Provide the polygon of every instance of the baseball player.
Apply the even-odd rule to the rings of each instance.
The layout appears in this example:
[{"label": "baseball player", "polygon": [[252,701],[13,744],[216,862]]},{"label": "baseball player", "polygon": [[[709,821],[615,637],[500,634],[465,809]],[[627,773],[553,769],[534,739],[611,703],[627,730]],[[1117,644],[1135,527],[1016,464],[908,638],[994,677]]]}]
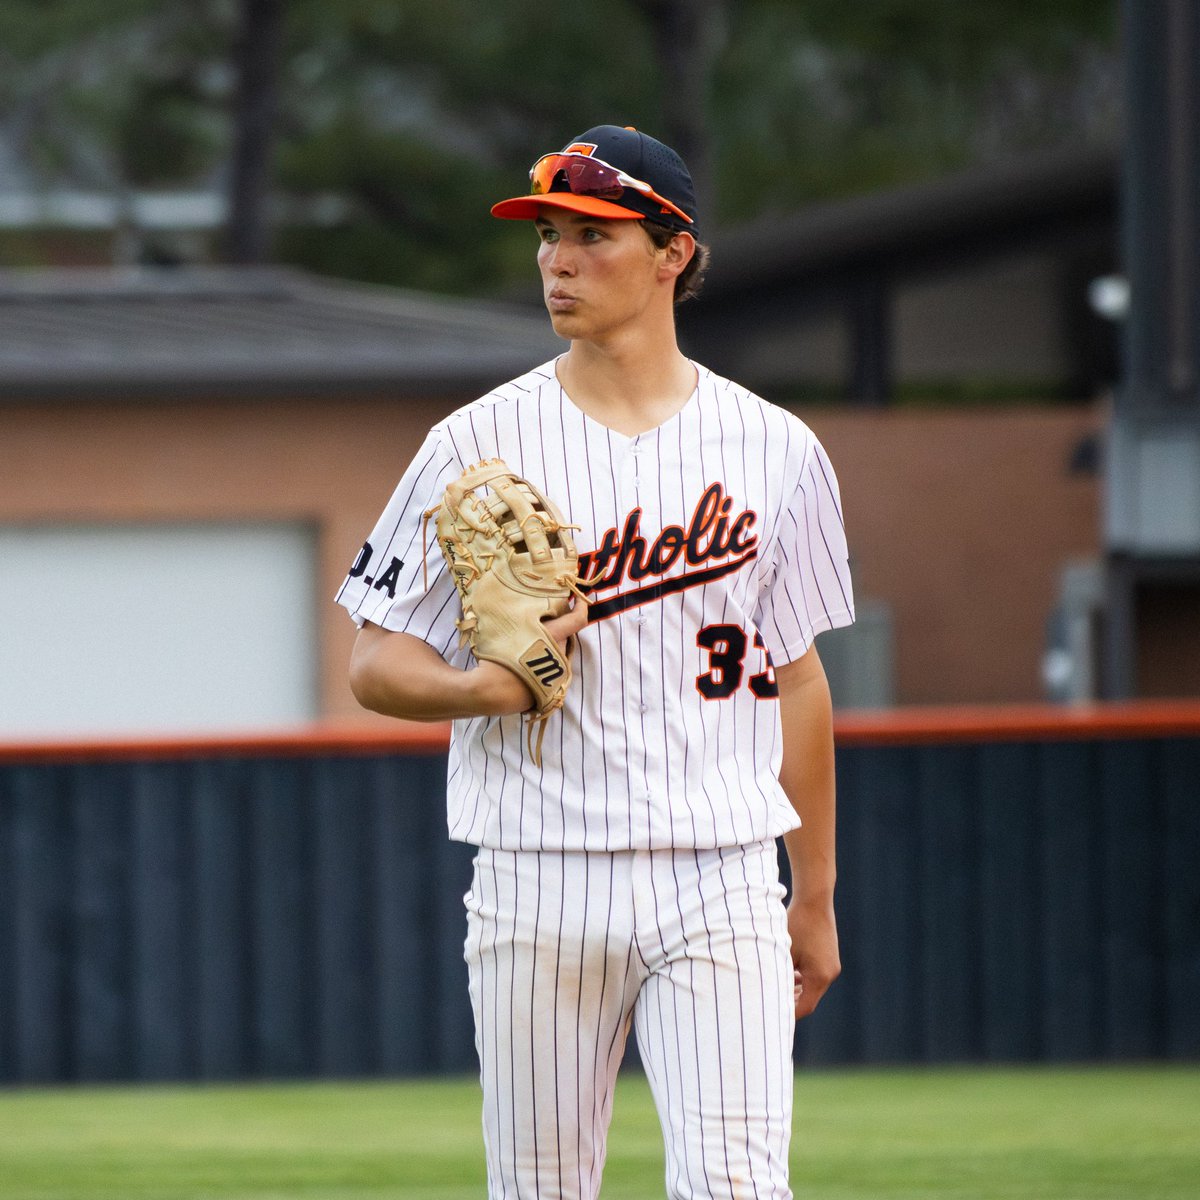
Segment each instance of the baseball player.
[{"label": "baseball player", "polygon": [[[838,485],[824,450],[802,421],[683,356],[675,341],[674,304],[694,291],[706,260],[689,172],[673,150],[635,129],[601,125],[534,163],[530,193],[494,205],[494,216],[533,222],[546,309],[566,352],[459,410],[431,429],[338,593],[360,627],[351,662],[351,687],[366,708],[408,719],[453,720],[447,784],[449,835],[477,846],[465,941],[481,1075],[490,1197],[589,1198],[598,1195],[615,1078],[631,1024],[664,1129],[669,1197],[787,1198],[794,1019],[810,1013],[840,969],[834,915],[834,777],[829,690],[813,639],[854,619]],[[588,599],[545,626],[571,653],[574,677],[535,757],[522,725],[532,694],[516,672],[459,647],[460,600],[434,539],[423,547],[422,519],[471,465],[498,457],[554,501],[573,527]],[[784,837],[795,886],[785,911],[774,839]]]}]

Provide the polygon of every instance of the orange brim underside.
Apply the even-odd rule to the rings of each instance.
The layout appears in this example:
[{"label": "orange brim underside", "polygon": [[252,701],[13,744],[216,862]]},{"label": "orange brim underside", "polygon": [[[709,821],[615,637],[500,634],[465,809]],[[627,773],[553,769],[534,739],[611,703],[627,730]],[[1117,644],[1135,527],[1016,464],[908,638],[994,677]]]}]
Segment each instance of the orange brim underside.
[{"label": "orange brim underside", "polygon": [[568,192],[555,192],[541,195],[530,195],[504,200],[491,207],[492,216],[505,219],[534,219],[547,207],[566,210],[604,219],[645,219],[645,214],[596,197],[578,195]]}]

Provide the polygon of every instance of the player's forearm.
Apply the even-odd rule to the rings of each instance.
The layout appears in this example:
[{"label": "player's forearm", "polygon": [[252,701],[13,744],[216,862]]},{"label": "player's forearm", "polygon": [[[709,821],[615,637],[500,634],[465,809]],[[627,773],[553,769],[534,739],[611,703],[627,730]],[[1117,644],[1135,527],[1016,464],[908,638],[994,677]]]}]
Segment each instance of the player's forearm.
[{"label": "player's forearm", "polygon": [[833,837],[819,837],[812,824],[806,823],[803,827],[785,834],[784,838],[792,879],[792,896],[796,902],[817,907],[831,904],[836,880],[836,869]]},{"label": "player's forearm", "polygon": [[355,697],[363,707],[389,716],[418,721],[441,721],[478,716],[493,716],[519,712],[528,707],[532,698],[522,682],[505,668],[489,663],[464,671],[450,665],[430,645],[408,634],[387,632],[373,625],[365,625],[356,639],[350,662],[350,684]]},{"label": "player's forearm", "polygon": [[831,902],[836,878],[835,783],[832,709],[827,681],[814,648],[805,658],[778,670],[784,751],[779,781],[802,822],[802,827],[785,835],[784,840],[793,879],[793,896],[802,903],[817,905]]}]

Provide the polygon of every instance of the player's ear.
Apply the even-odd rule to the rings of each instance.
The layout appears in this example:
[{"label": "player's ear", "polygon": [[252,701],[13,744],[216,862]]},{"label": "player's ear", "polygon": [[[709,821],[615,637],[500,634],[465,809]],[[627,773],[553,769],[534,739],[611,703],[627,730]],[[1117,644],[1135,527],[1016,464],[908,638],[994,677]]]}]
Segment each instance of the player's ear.
[{"label": "player's ear", "polygon": [[660,265],[661,278],[673,279],[681,273],[695,254],[697,244],[695,238],[690,233],[682,232],[676,234],[663,250]]}]

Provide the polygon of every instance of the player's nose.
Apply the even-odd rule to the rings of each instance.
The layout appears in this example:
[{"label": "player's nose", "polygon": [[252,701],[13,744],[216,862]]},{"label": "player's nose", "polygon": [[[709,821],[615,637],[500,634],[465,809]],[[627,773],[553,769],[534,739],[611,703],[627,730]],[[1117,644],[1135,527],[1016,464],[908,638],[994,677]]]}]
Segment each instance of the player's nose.
[{"label": "player's nose", "polygon": [[548,252],[545,261],[546,269],[556,276],[564,276],[573,274],[575,270],[574,257],[569,247],[568,248],[561,239],[546,247]]}]

